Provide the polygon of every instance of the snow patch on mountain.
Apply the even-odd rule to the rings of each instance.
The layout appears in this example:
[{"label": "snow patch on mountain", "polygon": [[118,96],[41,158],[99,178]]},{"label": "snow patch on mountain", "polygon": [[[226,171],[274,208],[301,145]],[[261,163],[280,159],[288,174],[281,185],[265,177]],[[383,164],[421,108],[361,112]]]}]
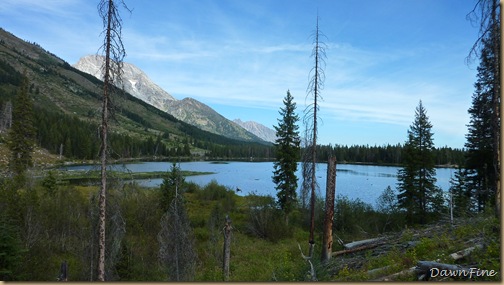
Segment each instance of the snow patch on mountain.
[{"label": "snow patch on mountain", "polygon": [[[123,80],[122,84],[125,91],[138,98],[154,106],[159,109],[164,110],[164,106],[170,102],[177,100],[152,81],[150,79],[142,70],[132,64],[124,62],[123,65],[123,72],[122,76]],[[101,67],[103,65],[104,57],[99,55],[90,55],[82,57],[76,64],[72,65],[81,71],[88,73],[102,80],[103,80],[103,75]]]}]

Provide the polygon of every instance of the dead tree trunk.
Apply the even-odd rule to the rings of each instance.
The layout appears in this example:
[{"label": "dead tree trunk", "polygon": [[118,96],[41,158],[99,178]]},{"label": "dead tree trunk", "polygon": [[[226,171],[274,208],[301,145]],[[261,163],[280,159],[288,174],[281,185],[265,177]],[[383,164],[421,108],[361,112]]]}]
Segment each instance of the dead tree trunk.
[{"label": "dead tree trunk", "polygon": [[230,269],[230,257],[231,235],[231,231],[232,229],[231,224],[231,220],[227,214],[226,216],[226,220],[224,228],[224,243],[223,256],[224,254],[223,261],[223,269],[224,281],[229,281]]},{"label": "dead tree trunk", "polygon": [[322,253],[321,261],[327,261],[331,258],[332,248],[333,241],[332,232],[334,213],[334,205],[336,182],[336,163],[337,165],[336,157],[330,157],[328,161],[327,169],[326,196],[325,213],[324,230],[323,242]]},{"label": "dead tree trunk", "polygon": [[68,281],[68,266],[66,261],[63,261],[60,267],[60,273],[57,279],[57,281],[65,282]]},{"label": "dead tree trunk", "polygon": [[100,127],[100,134],[101,144],[100,148],[101,174],[101,183],[99,195],[99,230],[98,281],[105,281],[105,247],[106,239],[105,235],[106,213],[106,198],[107,182],[106,175],[108,144],[108,125],[111,97],[114,83],[118,83],[121,81],[122,65],[122,61],[125,55],[121,32],[122,26],[122,22],[115,1],[122,3],[123,7],[129,10],[122,0],[101,0],[98,6],[98,12],[103,21],[105,38],[102,47],[105,54],[105,60],[103,68],[103,79],[104,85],[102,103],[102,119]]},{"label": "dead tree trunk", "polygon": [[107,190],[106,181],[107,152],[108,118],[110,83],[110,56],[111,34],[112,7],[109,6],[113,5],[112,0],[110,0],[107,16],[106,38],[105,51],[106,55],[104,73],[104,86],[102,106],[102,120],[100,128],[101,145],[100,149],[101,171],[101,184],[99,198],[99,246],[98,269],[98,281],[105,281],[105,246],[106,238],[105,233],[106,229],[106,188]]},{"label": "dead tree trunk", "polygon": [[469,256],[474,250],[481,249],[483,248],[483,244],[476,244],[476,245],[454,253],[450,254],[450,258],[451,257],[456,261],[465,257]]}]

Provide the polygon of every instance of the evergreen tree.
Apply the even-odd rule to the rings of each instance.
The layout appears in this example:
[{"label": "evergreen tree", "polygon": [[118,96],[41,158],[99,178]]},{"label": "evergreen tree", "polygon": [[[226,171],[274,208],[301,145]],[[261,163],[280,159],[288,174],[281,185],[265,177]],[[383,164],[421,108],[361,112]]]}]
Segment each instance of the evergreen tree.
[{"label": "evergreen tree", "polygon": [[426,223],[426,217],[428,213],[435,213],[441,210],[442,203],[440,194],[441,190],[435,185],[436,179],[435,177],[436,173],[433,153],[434,147],[431,129],[432,125],[429,121],[421,100],[415,112],[415,119],[408,132],[408,139],[405,144],[403,151],[404,167],[398,171],[398,206],[406,211],[406,218],[408,223],[412,224],[417,222]]},{"label": "evergreen tree", "polygon": [[33,102],[28,93],[29,83],[28,78],[24,75],[14,103],[12,126],[9,133],[9,138],[8,145],[11,152],[10,168],[16,176],[22,176],[27,169],[29,167],[33,165],[32,156],[36,134],[34,126]]},{"label": "evergreen tree", "polygon": [[160,245],[159,254],[159,258],[162,264],[166,267],[169,281],[192,281],[194,278],[197,258],[197,254],[195,250],[194,238],[184,203],[182,186],[183,178],[178,167],[173,164],[171,173],[163,182],[163,200],[171,199],[167,205],[166,211],[161,220],[161,229],[158,235],[158,240]]},{"label": "evergreen tree", "polygon": [[163,178],[163,182],[160,186],[161,194],[162,194],[160,204],[162,210],[166,212],[169,208],[173,200],[181,190],[182,185],[184,182],[184,178],[181,173],[180,167],[176,166],[175,161],[172,165],[171,170],[167,176]]},{"label": "evergreen tree", "polygon": [[498,70],[494,63],[497,59],[494,51],[492,42],[498,40],[497,36],[492,33],[483,40],[483,48],[480,55],[480,64],[478,67],[477,80],[475,84],[475,91],[472,98],[472,105],[468,111],[470,115],[470,120],[466,137],[467,158],[465,166],[467,170],[467,181],[468,189],[472,189],[470,194],[473,198],[475,205],[476,211],[483,211],[486,204],[492,203],[496,192],[498,181],[498,177],[497,164],[495,156],[498,148],[499,124],[495,118],[498,118],[498,111],[494,106],[494,101],[499,88],[495,83],[495,78],[498,78]]},{"label": "evergreen tree", "polygon": [[[488,159],[487,149],[483,150],[478,154],[478,149],[473,149],[474,155],[470,155],[469,160],[477,159],[481,154],[484,161],[478,165],[471,164],[475,161],[468,161],[469,177],[468,182],[471,188],[475,189],[473,195],[476,200],[477,211],[483,211],[487,204],[493,204],[496,218],[500,218],[501,210],[500,153],[500,80],[500,46],[500,12],[499,2],[495,0],[479,0],[467,17],[475,26],[479,26],[479,34],[467,58],[468,62],[479,56],[480,62],[476,85],[476,91],[473,97],[478,96],[483,97],[486,106],[476,107],[473,101],[473,107],[482,111],[480,119],[485,119],[479,125],[489,126],[491,130],[488,137],[477,136],[475,130],[471,130],[473,123],[472,121],[469,126],[468,144],[473,145],[478,144],[477,140],[490,141],[492,160]],[[473,113],[469,109],[472,119],[479,116]],[[469,138],[476,134],[476,138]]]},{"label": "evergreen tree", "polygon": [[288,221],[288,216],[294,207],[296,200],[296,192],[298,179],[296,175],[297,168],[297,164],[300,158],[300,140],[297,123],[300,118],[295,114],[296,104],[288,90],[287,94],[283,101],[285,107],[280,109],[279,114],[283,117],[278,120],[278,126],[274,126],[277,138],[275,142],[276,154],[276,160],[274,164],[274,174],[272,178],[277,190],[277,202],[285,214],[286,221]]},{"label": "evergreen tree", "polygon": [[23,257],[22,241],[19,235],[17,226],[12,225],[4,220],[3,216],[0,216],[0,280],[7,281],[12,281],[16,280],[16,272],[22,263]]},{"label": "evergreen tree", "polygon": [[455,176],[450,179],[450,191],[454,217],[464,217],[468,215],[472,211],[471,194],[468,190],[465,179],[466,179],[466,174],[464,169],[458,168],[456,172],[455,171]]}]

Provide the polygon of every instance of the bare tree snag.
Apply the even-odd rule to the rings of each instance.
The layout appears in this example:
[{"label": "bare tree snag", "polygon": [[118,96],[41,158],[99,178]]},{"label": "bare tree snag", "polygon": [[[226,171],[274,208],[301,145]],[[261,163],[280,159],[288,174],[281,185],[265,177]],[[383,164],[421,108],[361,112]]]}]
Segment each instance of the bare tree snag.
[{"label": "bare tree snag", "polygon": [[325,214],[324,229],[323,244],[321,261],[328,261],[331,257],[333,240],[332,233],[333,224],[334,216],[334,205],[336,182],[336,166],[337,164],[336,157],[330,157],[328,160],[327,170],[326,195]]},{"label": "bare tree snag", "polygon": [[230,216],[226,215],[226,219],[224,229],[224,247],[223,251],[224,255],[223,262],[223,269],[224,281],[229,281],[230,269],[230,257],[231,235],[231,231],[232,229]]},{"label": "bare tree snag", "polygon": [[325,45],[320,39],[323,35],[319,29],[318,18],[318,14],[317,16],[316,29],[313,34],[313,47],[311,56],[314,58],[314,66],[310,72],[311,77],[307,89],[307,98],[311,95],[313,102],[306,107],[303,121],[306,126],[307,145],[305,147],[305,154],[303,157],[303,185],[310,185],[311,189],[310,204],[310,215],[311,215],[309,244],[312,249],[311,244],[314,244],[315,216],[315,193],[317,186],[316,175],[317,153],[318,115],[319,106],[318,103],[322,98],[320,93],[323,88],[325,76],[324,72]]},{"label": "bare tree snag", "polygon": [[105,38],[102,47],[105,54],[105,60],[103,68],[103,80],[104,82],[102,104],[102,118],[100,128],[100,134],[101,144],[100,148],[101,176],[101,183],[99,195],[99,234],[98,281],[105,281],[105,248],[106,238],[105,234],[106,214],[106,202],[107,176],[106,172],[108,147],[108,125],[111,93],[113,89],[114,82],[119,82],[121,78],[122,68],[122,61],[125,55],[121,32],[122,26],[122,22],[115,2],[120,1],[125,9],[127,8],[123,0],[101,0],[98,6],[98,11],[103,23]]},{"label": "bare tree snag", "polygon": [[[304,194],[308,185],[311,189],[310,200],[310,224],[309,247],[309,253],[307,258],[301,251],[302,257],[312,265],[310,260],[313,256],[315,241],[314,235],[315,229],[315,206],[316,196],[315,192],[318,187],[316,177],[317,153],[318,115],[319,106],[318,103],[322,98],[320,93],[324,85],[325,75],[324,71],[325,65],[325,43],[319,39],[324,36],[319,29],[319,19],[317,14],[316,28],[313,34],[313,47],[311,56],[314,58],[314,66],[309,73],[311,77],[307,89],[307,99],[314,100],[304,110],[305,114],[302,121],[305,125],[305,134],[306,138],[305,153],[303,154],[302,173],[303,173],[302,196],[304,198]],[[314,268],[310,278],[312,280],[316,280]]]},{"label": "bare tree snag", "polygon": [[313,254],[314,247],[314,243],[312,243],[311,242],[309,251],[310,255],[309,256],[305,256],[303,253],[303,252],[299,243],[298,244],[298,245],[302,258],[308,262],[310,266],[309,277],[310,280],[313,281],[317,281],[316,274],[313,264],[310,259],[312,258]]}]

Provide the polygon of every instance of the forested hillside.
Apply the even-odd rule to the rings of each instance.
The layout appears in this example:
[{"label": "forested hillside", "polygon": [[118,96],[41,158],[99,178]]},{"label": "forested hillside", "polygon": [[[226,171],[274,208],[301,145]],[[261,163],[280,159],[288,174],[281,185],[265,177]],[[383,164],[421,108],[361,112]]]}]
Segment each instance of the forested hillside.
[{"label": "forested hillside", "polygon": [[[44,50],[36,44],[21,40],[4,30],[0,30],[0,85],[2,112],[6,110],[7,103],[15,100],[14,95],[20,84],[23,72],[30,82],[29,93],[33,97],[36,116],[37,138],[40,145],[54,153],[63,153],[66,157],[84,159],[96,156],[97,124],[100,115],[101,81],[90,75],[79,71],[54,55]],[[189,156],[193,154],[202,155],[221,146],[230,146],[247,149],[254,148],[266,150],[271,147],[259,142],[235,140],[204,131],[178,120],[172,116],[126,93],[118,91],[112,99],[113,107],[113,114],[111,141],[114,151],[113,156],[118,157],[161,156]],[[242,153],[227,152],[226,156],[238,157]],[[253,153],[248,153],[243,157],[251,157]],[[267,151],[259,151],[258,153],[267,153]]]}]

